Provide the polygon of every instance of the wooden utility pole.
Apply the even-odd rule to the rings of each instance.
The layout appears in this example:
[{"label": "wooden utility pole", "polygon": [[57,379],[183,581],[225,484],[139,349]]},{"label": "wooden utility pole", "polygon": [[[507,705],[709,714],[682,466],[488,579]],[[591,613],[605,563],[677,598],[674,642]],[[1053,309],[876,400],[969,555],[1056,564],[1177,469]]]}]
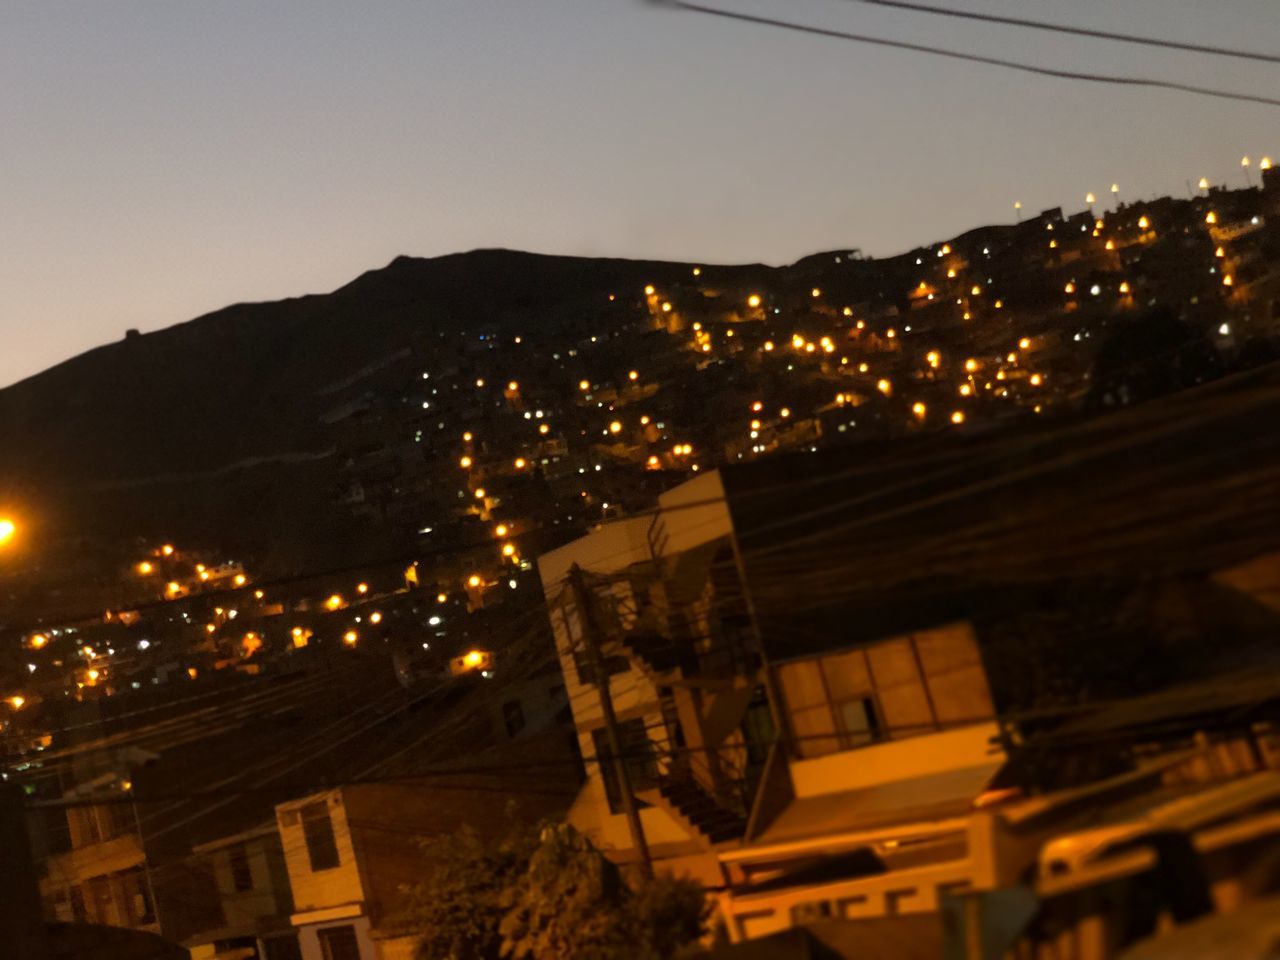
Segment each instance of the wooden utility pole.
[{"label": "wooden utility pole", "polygon": [[50,956],[36,872],[29,839],[23,792],[16,783],[0,781],[0,945],[4,956],[13,960],[47,960]]},{"label": "wooden utility pole", "polygon": [[602,638],[592,597],[587,587],[582,569],[575,562],[568,574],[568,581],[573,592],[582,627],[582,639],[599,694],[610,753],[631,835],[640,857],[642,873],[646,879],[653,879],[652,861],[636,802],[628,768],[622,752],[617,722],[610,689],[610,680],[605,670],[601,648]]}]

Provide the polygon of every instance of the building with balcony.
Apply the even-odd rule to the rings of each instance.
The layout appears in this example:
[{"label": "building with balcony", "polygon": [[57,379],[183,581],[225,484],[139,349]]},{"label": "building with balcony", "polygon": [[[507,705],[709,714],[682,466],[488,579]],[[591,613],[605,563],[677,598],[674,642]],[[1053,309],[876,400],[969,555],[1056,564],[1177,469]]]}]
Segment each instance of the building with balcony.
[{"label": "building with balcony", "polygon": [[[1115,727],[1106,746],[1063,739],[1057,763],[1036,762],[1026,740],[1049,722],[1033,711],[1064,697],[1123,698],[1203,676],[1262,650],[1277,620],[1250,597],[1225,588],[1220,573],[1280,547],[1272,537],[1254,538],[1264,500],[1219,497],[1220,472],[1206,475],[1189,439],[1209,421],[1187,418],[1189,403],[1232,436],[1246,487],[1275,472],[1255,451],[1260,411],[1276,398],[1245,383],[1240,393],[1176,398],[1083,425],[1014,438],[968,436],[922,448],[900,445],[786,457],[709,472],[663,494],[653,512],[612,521],[538,560],[588,777],[567,818],[624,866],[648,854],[659,869],[695,876],[716,890],[720,917],[733,941],[755,939],[819,922],[936,912],[949,901],[1019,884],[1035,874],[1038,851],[1057,834],[1135,801],[1132,793],[1178,786],[1135,757],[1175,749],[1148,728]],[[1139,464],[1157,466],[1161,496],[1132,481]],[[616,720],[615,752],[601,698],[605,683]],[[1214,776],[1227,779],[1261,769],[1259,761]],[[1183,750],[1198,718],[1179,730]],[[630,791],[639,829],[627,815]]]}]

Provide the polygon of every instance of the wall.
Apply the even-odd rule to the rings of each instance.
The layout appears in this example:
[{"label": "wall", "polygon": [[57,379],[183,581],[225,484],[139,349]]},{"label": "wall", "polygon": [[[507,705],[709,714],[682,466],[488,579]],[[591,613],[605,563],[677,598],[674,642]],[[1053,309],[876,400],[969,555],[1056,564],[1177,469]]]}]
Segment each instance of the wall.
[{"label": "wall", "polygon": [[[277,807],[277,821],[295,907],[297,913],[345,904],[362,902],[365,896],[355,858],[354,848],[341,791],[331,791]],[[288,814],[317,799],[324,800],[328,805],[339,861],[338,867],[318,872],[312,872],[300,815],[291,825],[284,824]]]},{"label": "wall", "polygon": [[996,723],[986,722],[943,732],[882,743],[791,763],[791,770],[796,796],[800,798],[860,789],[894,781],[907,780],[947,771],[993,764],[1000,755],[999,748],[992,745],[991,740],[1000,732]]}]

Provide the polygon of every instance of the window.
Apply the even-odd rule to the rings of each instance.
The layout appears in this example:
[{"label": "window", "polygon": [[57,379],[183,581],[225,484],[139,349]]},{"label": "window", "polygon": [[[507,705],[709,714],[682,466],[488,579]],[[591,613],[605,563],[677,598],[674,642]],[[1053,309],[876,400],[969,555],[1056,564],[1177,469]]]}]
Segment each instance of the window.
[{"label": "window", "polygon": [[300,946],[296,935],[289,934],[284,936],[272,937],[263,940],[265,951],[263,960],[301,960],[302,956]]},{"label": "window", "polygon": [[[653,746],[643,719],[638,718],[618,723],[618,738],[633,791],[643,790],[656,784],[657,776],[657,764],[652,751]],[[610,811],[615,814],[623,811],[622,792],[609,746],[608,735],[605,729],[592,730],[594,753],[600,761]]]},{"label": "window", "polygon": [[73,918],[79,922],[87,922],[87,911],[82,887],[77,885],[70,888],[69,895]]},{"label": "window", "polygon": [[515,738],[524,728],[526,724],[522,706],[519,700],[506,701],[502,706],[503,719],[508,738]]},{"label": "window", "polygon": [[248,854],[246,847],[242,844],[232,848],[230,859],[230,868],[233,890],[237,892],[245,892],[253,889],[253,881]]},{"label": "window", "polygon": [[321,949],[322,960],[360,960],[360,954],[359,945],[354,927],[349,925],[335,927],[323,928],[317,931],[317,935]]},{"label": "window", "polygon": [[130,926],[153,923],[155,919],[152,907],[147,880],[143,869],[139,868],[121,874],[120,879],[122,892]]},{"label": "window", "polygon": [[[590,655],[584,651],[574,650],[573,657],[579,683],[585,685],[596,683],[596,674]],[[627,672],[631,668],[627,657],[619,655],[602,657],[605,676],[610,676]]]},{"label": "window", "polygon": [[309,857],[310,867],[313,872],[335,868],[340,863],[327,802],[321,800],[304,805],[300,812]]},{"label": "window", "polygon": [[790,735],[798,756],[809,758],[858,747],[888,738],[920,735],[960,723],[970,723],[992,716],[993,708],[976,640],[969,624],[955,624],[912,635],[888,638],[867,647],[779,665],[776,672]]}]

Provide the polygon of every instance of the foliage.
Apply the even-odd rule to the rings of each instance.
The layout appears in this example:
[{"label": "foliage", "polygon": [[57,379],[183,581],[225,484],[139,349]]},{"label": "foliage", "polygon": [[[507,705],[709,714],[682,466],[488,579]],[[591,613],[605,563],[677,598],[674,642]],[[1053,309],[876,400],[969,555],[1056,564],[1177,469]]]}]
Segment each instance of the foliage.
[{"label": "foliage", "polygon": [[615,867],[589,841],[567,824],[547,827],[524,875],[510,893],[510,909],[502,923],[505,955],[520,960],[541,960],[545,958],[620,960],[666,960],[697,941],[705,930],[709,912],[700,884],[690,880],[665,876],[641,883],[634,891],[627,888]]},{"label": "foliage", "polygon": [[691,880],[662,876],[629,888],[616,868],[589,840],[567,825],[558,824],[488,843],[470,829],[428,840],[424,845],[431,867],[421,882],[407,889],[411,905],[401,919],[423,933],[415,955],[418,960],[544,960],[668,960],[696,943],[705,931],[709,910],[701,885]]},{"label": "foliage", "polygon": [[409,905],[401,919],[406,925],[424,932],[415,953],[416,960],[498,960],[502,941],[499,932],[507,889],[526,868],[537,838],[521,831],[499,841],[486,841],[467,825],[459,831],[430,838],[421,843],[430,867],[423,881],[405,889]]}]

